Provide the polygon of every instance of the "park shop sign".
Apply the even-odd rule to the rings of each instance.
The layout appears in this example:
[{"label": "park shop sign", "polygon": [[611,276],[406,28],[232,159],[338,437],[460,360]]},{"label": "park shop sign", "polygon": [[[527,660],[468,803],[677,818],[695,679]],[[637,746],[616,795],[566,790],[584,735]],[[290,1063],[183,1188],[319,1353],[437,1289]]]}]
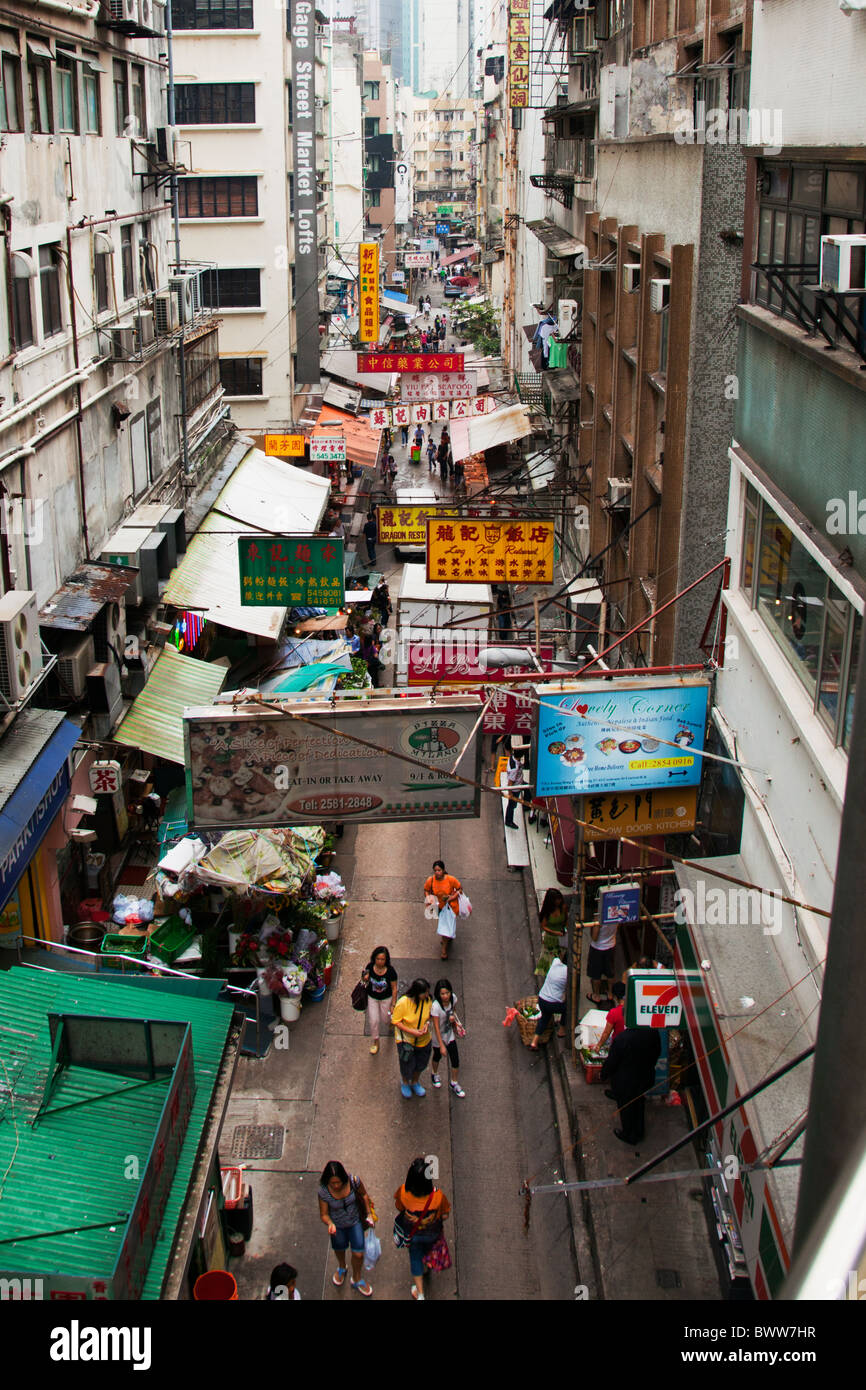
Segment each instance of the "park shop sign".
[{"label": "park shop sign", "polygon": [[[380,822],[475,817],[480,814],[480,789],[452,779],[448,773],[472,734],[482,705],[475,696],[400,698],[384,691],[333,697],[333,701],[295,695],[275,710],[258,706],[187,709],[184,715],[185,757],[189,822],[194,829],[217,830],[350,821]],[[478,783],[480,775],[480,742],[476,736],[461,766],[461,776]],[[365,740],[359,744],[340,734],[344,732]]]}]

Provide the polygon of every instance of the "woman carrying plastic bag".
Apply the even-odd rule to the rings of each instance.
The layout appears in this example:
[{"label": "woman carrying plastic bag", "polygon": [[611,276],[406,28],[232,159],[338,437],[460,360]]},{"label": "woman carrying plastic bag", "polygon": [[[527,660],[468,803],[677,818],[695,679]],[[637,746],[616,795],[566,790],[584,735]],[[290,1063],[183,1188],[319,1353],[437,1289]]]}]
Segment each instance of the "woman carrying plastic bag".
[{"label": "woman carrying plastic bag", "polygon": [[424,883],[423,890],[425,898],[433,896],[438,904],[437,924],[437,934],[441,940],[441,959],[447,959],[450,941],[455,939],[458,901],[463,889],[459,879],[446,873],[443,860],[436,860],[433,865],[433,872]]}]

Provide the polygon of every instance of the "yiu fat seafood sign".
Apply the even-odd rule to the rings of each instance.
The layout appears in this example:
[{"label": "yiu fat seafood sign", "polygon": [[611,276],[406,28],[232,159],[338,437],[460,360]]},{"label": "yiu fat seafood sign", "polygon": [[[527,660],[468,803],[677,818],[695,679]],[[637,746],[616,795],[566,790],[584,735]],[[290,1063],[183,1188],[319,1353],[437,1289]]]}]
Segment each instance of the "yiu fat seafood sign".
[{"label": "yiu fat seafood sign", "polygon": [[[475,817],[480,814],[480,789],[452,779],[448,774],[472,732],[481,709],[481,700],[472,696],[394,700],[389,692],[371,692],[369,696],[336,697],[336,703],[297,696],[274,711],[260,705],[186,710],[184,716],[188,818],[194,829],[261,828],[335,821],[393,821]],[[460,768],[460,776],[479,781],[480,742],[477,738]],[[359,744],[345,733],[365,740]]]}]

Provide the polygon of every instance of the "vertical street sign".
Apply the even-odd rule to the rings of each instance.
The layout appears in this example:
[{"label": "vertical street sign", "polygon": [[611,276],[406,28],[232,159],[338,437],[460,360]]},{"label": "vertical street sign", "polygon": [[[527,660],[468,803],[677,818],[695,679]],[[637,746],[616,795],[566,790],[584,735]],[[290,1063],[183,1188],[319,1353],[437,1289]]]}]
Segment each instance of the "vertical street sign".
[{"label": "vertical street sign", "polygon": [[315,165],[315,5],[309,0],[296,0],[292,7],[291,39],[292,43],[292,73],[294,197],[294,228],[296,351],[296,384],[318,384],[320,376],[317,222],[317,195]]},{"label": "vertical street sign", "polygon": [[379,248],[377,243],[361,243],[359,251],[360,328],[359,337],[362,342],[378,342],[380,330],[379,309]]},{"label": "vertical street sign", "polygon": [[531,0],[510,0],[508,8],[508,75],[509,107],[513,109],[527,107],[529,103]]}]

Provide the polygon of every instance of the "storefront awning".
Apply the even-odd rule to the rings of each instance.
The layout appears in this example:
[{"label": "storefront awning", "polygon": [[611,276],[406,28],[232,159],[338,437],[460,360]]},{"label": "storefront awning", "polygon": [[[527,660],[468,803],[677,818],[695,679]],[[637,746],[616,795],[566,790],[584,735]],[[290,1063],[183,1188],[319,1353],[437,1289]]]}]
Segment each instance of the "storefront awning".
[{"label": "storefront awning", "polygon": [[326,278],[352,281],[358,278],[359,273],[358,266],[341,259],[336,259],[329,262],[326,271]]},{"label": "storefront awning", "polygon": [[269,458],[259,449],[251,449],[219,494],[210,512],[189,544],[185,556],[170,578],[162,601],[177,608],[199,612],[207,620],[275,641],[279,637],[287,612],[286,608],[257,608],[240,604],[240,593],[237,536],[274,531],[277,517],[288,533],[311,535],[317,530],[326,506],[330,485],[327,480],[275,458]]},{"label": "storefront awning", "polygon": [[553,256],[562,259],[588,254],[586,245],[549,219],[542,219],[526,223],[527,229],[537,237]]},{"label": "storefront awning", "polygon": [[467,419],[457,419],[451,421],[452,453],[455,461],[460,461],[473,454],[482,453],[499,445],[503,445],[531,434],[532,428],[526,408],[521,405],[514,405],[488,415]]},{"label": "storefront awning", "polygon": [[415,318],[419,314],[418,308],[406,300],[396,299],[383,294],[380,298],[380,307],[382,312],[392,315],[400,315],[408,319]]},{"label": "storefront awning", "polygon": [[461,249],[450,255],[444,258],[440,259],[439,266],[444,266],[455,265],[462,262],[473,259],[480,247],[473,245]]},{"label": "storefront awning", "polygon": [[67,796],[69,786],[66,764],[68,755],[80,736],[80,729],[58,711],[27,709],[20,713],[10,729],[0,741],[0,909],[4,906]]},{"label": "storefront awning", "polygon": [[113,737],[113,741],[135,747],[178,764],[184,765],[183,712],[186,706],[205,706],[212,703],[221,690],[228,673],[225,667],[214,665],[181,654],[168,645],[161,653],[143,690],[134,701]]}]

